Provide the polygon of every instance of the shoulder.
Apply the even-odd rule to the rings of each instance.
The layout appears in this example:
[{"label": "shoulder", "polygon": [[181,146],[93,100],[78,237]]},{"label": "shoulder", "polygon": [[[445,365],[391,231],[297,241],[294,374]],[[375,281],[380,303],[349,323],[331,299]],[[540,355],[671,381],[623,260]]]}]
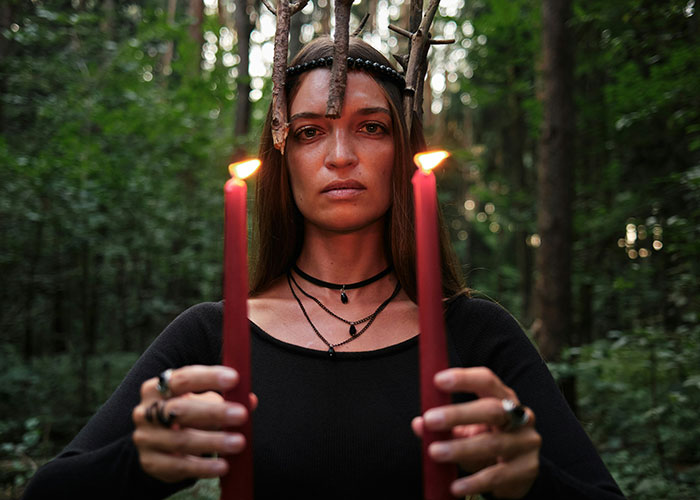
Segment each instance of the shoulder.
[{"label": "shoulder", "polygon": [[176,317],[163,331],[152,344],[168,351],[182,363],[189,364],[195,361],[202,363],[206,362],[215,363],[220,355],[221,343],[221,334],[223,315],[223,302],[207,302],[191,306]]},{"label": "shoulder", "polygon": [[445,318],[449,340],[457,354],[461,365],[492,365],[496,358],[501,358],[506,355],[519,356],[526,355],[538,358],[536,350],[518,322],[505,308],[496,303],[483,299],[460,296],[450,301],[447,308]]},{"label": "shoulder", "polygon": [[446,320],[449,329],[450,325],[457,327],[469,327],[470,330],[479,330],[491,328],[505,328],[509,330],[523,331],[519,324],[511,314],[502,306],[494,302],[478,298],[469,297],[462,295],[450,300],[447,305],[446,314]]}]

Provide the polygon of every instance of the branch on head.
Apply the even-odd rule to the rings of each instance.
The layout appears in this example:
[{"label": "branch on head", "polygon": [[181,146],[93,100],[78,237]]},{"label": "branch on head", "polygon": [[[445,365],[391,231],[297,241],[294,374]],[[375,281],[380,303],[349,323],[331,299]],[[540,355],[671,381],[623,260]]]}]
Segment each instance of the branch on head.
[{"label": "branch on head", "polygon": [[309,0],[298,0],[292,4],[287,0],[278,0],[276,10],[267,0],[263,0],[264,5],[277,17],[277,23],[274,46],[273,73],[272,77],[273,83],[273,115],[271,125],[274,145],[283,155],[289,128],[285,88],[288,48],[291,16],[297,13],[306,6]]}]

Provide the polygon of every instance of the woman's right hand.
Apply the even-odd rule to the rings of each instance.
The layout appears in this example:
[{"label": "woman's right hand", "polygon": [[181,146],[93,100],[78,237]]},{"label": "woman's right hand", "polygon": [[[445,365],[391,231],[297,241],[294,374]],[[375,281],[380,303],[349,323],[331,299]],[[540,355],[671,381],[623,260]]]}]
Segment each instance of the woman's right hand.
[{"label": "woman's right hand", "polygon": [[[202,455],[224,455],[240,453],[246,445],[244,437],[241,433],[221,431],[222,428],[242,425],[249,417],[248,411],[244,405],[226,401],[216,391],[222,392],[235,386],[239,379],[237,372],[231,368],[220,366],[208,366],[192,365],[173,370],[168,385],[173,396],[165,401],[157,388],[159,378],[151,378],[141,385],[141,403],[131,412],[135,427],[133,440],[138,450],[141,466],[149,475],[166,482],[175,482],[190,478],[208,478],[224,475],[228,470],[226,459],[215,457],[209,458]],[[147,418],[149,409],[154,403],[160,404],[162,415],[173,415],[173,425],[169,428],[162,425],[156,418]],[[255,408],[257,401],[255,396],[251,394],[251,407]]]}]

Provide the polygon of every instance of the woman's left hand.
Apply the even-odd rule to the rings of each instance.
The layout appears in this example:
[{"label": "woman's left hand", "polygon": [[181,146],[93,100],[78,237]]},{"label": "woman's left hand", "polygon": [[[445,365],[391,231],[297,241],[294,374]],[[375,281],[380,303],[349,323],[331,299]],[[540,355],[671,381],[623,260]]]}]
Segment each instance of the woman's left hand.
[{"label": "woman's left hand", "polygon": [[434,380],[437,388],[446,392],[474,393],[479,397],[474,401],[430,409],[421,417],[416,417],[412,423],[413,430],[420,436],[424,427],[431,430],[451,430],[454,439],[432,443],[429,448],[429,454],[435,461],[456,463],[472,475],[455,480],[451,487],[452,493],[457,496],[489,492],[500,498],[520,498],[529,491],[539,472],[539,453],[542,438],[534,428],[535,416],[529,408],[525,408],[529,418],[523,426],[509,431],[503,429],[509,424],[511,416],[504,409],[503,400],[508,399],[519,405],[517,395],[490,370],[484,367],[470,368],[453,368],[437,373]]}]

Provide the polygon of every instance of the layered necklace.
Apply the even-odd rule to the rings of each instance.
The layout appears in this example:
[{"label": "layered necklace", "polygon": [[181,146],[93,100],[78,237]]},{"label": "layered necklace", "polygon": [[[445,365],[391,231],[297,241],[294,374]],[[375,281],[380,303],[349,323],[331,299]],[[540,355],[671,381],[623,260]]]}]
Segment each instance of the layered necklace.
[{"label": "layered necklace", "polygon": [[392,266],[389,266],[379,273],[367,279],[355,283],[343,284],[332,283],[318,279],[302,271],[295,262],[292,269],[303,278],[308,281],[318,286],[336,290],[340,290],[340,299],[343,304],[347,304],[349,300],[344,290],[354,289],[363,287],[375,282],[387,275],[393,270]]},{"label": "layered necklace", "polygon": [[[399,281],[392,293],[384,302],[382,302],[374,312],[362,319],[352,321],[344,318],[338,315],[325,306],[321,301],[304,290],[295,279],[290,270],[287,274],[287,279],[290,290],[297,302],[304,316],[317,336],[328,348],[328,356],[333,357],[335,353],[335,348],[346,344],[360,337],[371,325],[379,314],[398,294],[401,288]],[[341,342],[333,343],[329,342],[319,331],[310,318],[301,300],[295,291],[295,287],[304,295],[312,300],[327,313],[337,319],[349,325],[350,325],[349,332],[350,337]],[[366,281],[365,285],[373,282],[386,275],[390,271],[384,270],[379,277],[373,277]],[[316,280],[322,283],[326,283],[334,287],[328,286],[325,288],[342,289],[340,285]],[[303,274],[299,273],[302,277],[315,284],[316,283]],[[358,332],[356,325],[366,323]],[[355,284],[351,284],[353,288],[360,288]],[[298,273],[298,269],[295,264],[294,268]]]}]

